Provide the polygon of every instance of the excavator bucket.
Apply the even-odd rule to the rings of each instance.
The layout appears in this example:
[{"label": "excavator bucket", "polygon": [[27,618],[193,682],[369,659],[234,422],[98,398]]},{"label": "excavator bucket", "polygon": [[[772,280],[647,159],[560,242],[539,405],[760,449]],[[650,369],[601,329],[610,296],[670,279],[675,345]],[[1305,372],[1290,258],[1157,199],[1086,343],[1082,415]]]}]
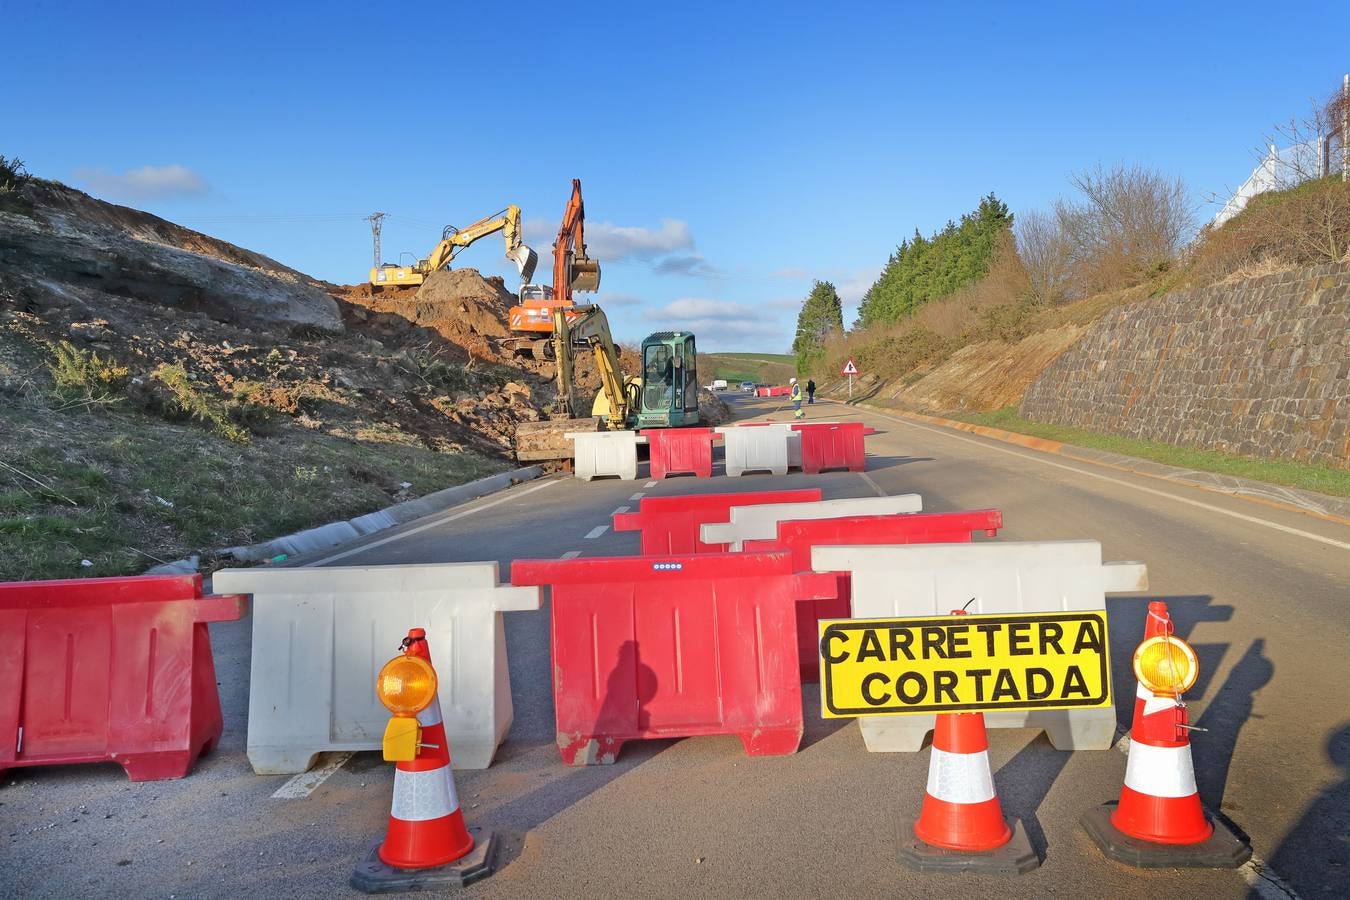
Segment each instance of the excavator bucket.
[{"label": "excavator bucket", "polygon": [[573,259],[571,269],[571,287],[573,291],[584,292],[591,292],[599,290],[601,275],[599,261],[579,255]]},{"label": "excavator bucket", "polygon": [[522,283],[526,285],[530,282],[538,263],[538,255],[533,249],[521,243],[514,251],[507,251],[506,257],[511,260],[517,265]]}]

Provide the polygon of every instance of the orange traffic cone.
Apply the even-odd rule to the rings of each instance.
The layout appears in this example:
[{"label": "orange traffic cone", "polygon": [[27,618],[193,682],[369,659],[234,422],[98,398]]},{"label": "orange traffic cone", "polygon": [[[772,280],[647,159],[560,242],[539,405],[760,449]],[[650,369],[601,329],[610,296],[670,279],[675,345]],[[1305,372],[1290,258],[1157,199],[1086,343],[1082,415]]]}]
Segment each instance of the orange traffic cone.
[{"label": "orange traffic cone", "polygon": [[[1164,602],[1150,602],[1144,640],[1137,654],[1136,670],[1140,672],[1126,773],[1119,801],[1102,805],[1084,815],[1081,824],[1102,850],[1111,859],[1141,867],[1194,867],[1235,868],[1248,861],[1251,848],[1222,822],[1213,819],[1203,810],[1196,783],[1189,739],[1188,715],[1179,694],[1194,682],[1195,656],[1188,644],[1172,636],[1174,629]],[[1166,666],[1145,665],[1149,672],[1160,671],[1184,684],[1144,684],[1151,675],[1140,670],[1139,655],[1154,653]]]},{"label": "orange traffic cone", "polygon": [[[422,731],[414,759],[397,761],[390,818],[386,836],[365,858],[350,878],[351,886],[368,893],[415,890],[433,886],[465,886],[492,873],[495,842],[492,832],[466,826],[453,780],[450,755],[437,693],[429,704],[415,715]],[[423,659],[430,667],[431,659],[423,629],[411,629],[403,644],[405,655]]]},{"label": "orange traffic cone", "polygon": [[1024,875],[1041,863],[1019,821],[1009,824],[1004,818],[994,785],[988,755],[987,733],[982,713],[944,713],[937,714],[925,797],[919,818],[912,826],[903,825],[899,849],[899,861],[922,872],[974,872]]}]

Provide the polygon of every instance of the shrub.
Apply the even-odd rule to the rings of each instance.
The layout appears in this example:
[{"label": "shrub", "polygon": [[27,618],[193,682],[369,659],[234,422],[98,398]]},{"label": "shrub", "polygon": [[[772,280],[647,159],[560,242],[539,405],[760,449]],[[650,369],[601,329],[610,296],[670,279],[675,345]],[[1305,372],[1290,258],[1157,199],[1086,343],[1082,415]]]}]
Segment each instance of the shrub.
[{"label": "shrub", "polygon": [[15,194],[31,179],[22,161],[17,158],[10,158],[0,155],[0,195]]},{"label": "shrub", "polygon": [[151,405],[168,418],[183,418],[197,421],[209,426],[212,430],[231,441],[247,443],[249,439],[248,431],[235,422],[250,404],[222,402],[200,391],[193,383],[185,367],[181,363],[161,364],[149,377],[159,389],[151,393]]},{"label": "shrub", "polygon": [[1257,275],[1309,265],[1343,261],[1350,252],[1350,184],[1343,183],[1338,175],[1311,180],[1289,189],[1264,193],[1252,198],[1242,212],[1217,229],[1204,229],[1194,254],[1191,281],[1201,285],[1227,279],[1237,273]]},{"label": "shrub", "polygon": [[57,393],[65,399],[101,403],[113,402],[118,398],[129,377],[129,370],[112,360],[101,358],[97,353],[77,347],[66,341],[50,346],[52,357],[46,364],[54,382]]}]

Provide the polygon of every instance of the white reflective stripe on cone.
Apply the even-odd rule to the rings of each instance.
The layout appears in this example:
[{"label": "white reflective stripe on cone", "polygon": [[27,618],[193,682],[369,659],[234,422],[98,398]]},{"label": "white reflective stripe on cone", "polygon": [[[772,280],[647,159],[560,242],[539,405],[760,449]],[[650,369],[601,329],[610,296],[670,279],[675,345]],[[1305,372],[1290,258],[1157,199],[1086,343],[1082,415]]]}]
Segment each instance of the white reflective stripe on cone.
[{"label": "white reflective stripe on cone", "polygon": [[442,723],[442,717],[438,694],[427,707],[417,714],[417,719],[420,725],[425,728]]},{"label": "white reflective stripe on cone", "polygon": [[1136,697],[1143,700],[1147,701],[1154,698],[1154,694],[1140,682],[1137,682]]},{"label": "white reflective stripe on cone", "polygon": [[1177,798],[1188,797],[1197,793],[1193,765],[1189,745],[1175,748],[1150,746],[1133,739],[1130,745],[1124,784],[1134,791],[1151,796]]},{"label": "white reflective stripe on cone", "polygon": [[968,804],[985,802],[994,798],[995,793],[987,751],[971,753],[953,753],[933,747],[927,784],[927,793],[936,799],[954,803]]},{"label": "white reflective stripe on cone", "polygon": [[391,813],[392,818],[407,821],[425,821],[445,817],[458,809],[459,805],[448,765],[435,770],[416,772],[396,770]]}]

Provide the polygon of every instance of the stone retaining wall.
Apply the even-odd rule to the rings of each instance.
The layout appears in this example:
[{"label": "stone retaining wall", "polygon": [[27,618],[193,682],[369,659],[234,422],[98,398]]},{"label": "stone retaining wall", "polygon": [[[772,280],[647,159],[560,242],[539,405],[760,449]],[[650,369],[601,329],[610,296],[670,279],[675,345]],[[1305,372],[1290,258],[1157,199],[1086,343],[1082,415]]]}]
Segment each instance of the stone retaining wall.
[{"label": "stone retaining wall", "polygon": [[1099,320],[1037,378],[1023,398],[1020,413],[1029,419],[1244,455],[1350,466],[1350,264],[1323,266],[1174,294],[1118,309]]}]

